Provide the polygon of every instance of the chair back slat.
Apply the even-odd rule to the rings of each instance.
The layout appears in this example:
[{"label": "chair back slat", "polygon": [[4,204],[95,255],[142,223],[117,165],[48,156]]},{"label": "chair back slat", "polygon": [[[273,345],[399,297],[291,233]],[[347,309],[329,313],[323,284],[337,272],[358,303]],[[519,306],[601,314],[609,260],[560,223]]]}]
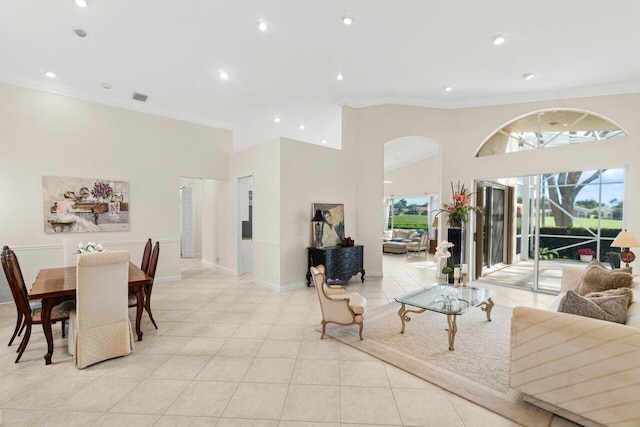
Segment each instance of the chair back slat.
[{"label": "chair back slat", "polygon": [[30,317],[31,313],[31,309],[28,300],[28,294],[18,260],[14,253],[8,246],[4,246],[1,257],[1,262],[16,305],[19,312]]},{"label": "chair back slat", "polygon": [[152,250],[152,240],[149,238],[145,246],[142,261],[140,267],[141,271],[147,272],[149,268],[149,264]]},{"label": "chair back slat", "polygon": [[159,257],[159,250],[160,252],[159,242],[156,242],[153,249],[150,259],[149,263],[148,268],[146,272],[150,277],[155,278],[156,271]]}]

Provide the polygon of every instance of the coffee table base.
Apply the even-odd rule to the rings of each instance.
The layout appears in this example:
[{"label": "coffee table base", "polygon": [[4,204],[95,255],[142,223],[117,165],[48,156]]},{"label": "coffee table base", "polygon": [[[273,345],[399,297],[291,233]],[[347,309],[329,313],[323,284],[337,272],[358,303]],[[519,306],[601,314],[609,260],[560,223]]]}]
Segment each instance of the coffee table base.
[{"label": "coffee table base", "polygon": [[[454,342],[457,331],[457,315],[451,314],[447,314],[447,319],[448,327],[446,330],[448,334],[449,348],[450,351],[454,351]],[[427,309],[409,310],[406,308],[406,304],[402,303],[398,314],[402,323],[401,333],[405,333],[405,323],[411,321],[411,319],[406,313],[414,313],[419,314],[425,312]],[[494,304],[491,298],[484,302],[478,305],[486,314],[487,318],[487,321],[491,321],[490,315]]]}]

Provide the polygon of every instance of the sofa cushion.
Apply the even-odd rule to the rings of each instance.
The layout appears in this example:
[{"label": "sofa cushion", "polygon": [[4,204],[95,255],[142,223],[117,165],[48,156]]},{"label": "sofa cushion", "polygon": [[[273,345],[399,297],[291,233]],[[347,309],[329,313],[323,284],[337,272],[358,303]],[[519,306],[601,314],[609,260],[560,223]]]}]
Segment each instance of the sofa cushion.
[{"label": "sofa cushion", "polygon": [[611,289],[623,287],[631,287],[633,276],[627,272],[611,271],[606,269],[597,261],[592,261],[585,270],[580,280],[580,282],[576,290],[577,293],[583,296],[591,292],[599,292]]},{"label": "sofa cushion", "polygon": [[568,291],[559,303],[558,311],[571,314],[619,323],[625,323],[628,301],[628,296],[607,296],[592,298],[586,298],[572,291]]},{"label": "sofa cushion", "polygon": [[583,297],[587,298],[591,298],[607,296],[628,296],[628,306],[630,306],[633,301],[633,291],[629,288],[623,287],[621,288],[611,289],[599,292],[590,292]]},{"label": "sofa cushion", "polygon": [[402,229],[400,230],[396,230],[393,237],[396,238],[409,239],[409,236],[413,234],[416,231],[414,230],[406,230]]}]

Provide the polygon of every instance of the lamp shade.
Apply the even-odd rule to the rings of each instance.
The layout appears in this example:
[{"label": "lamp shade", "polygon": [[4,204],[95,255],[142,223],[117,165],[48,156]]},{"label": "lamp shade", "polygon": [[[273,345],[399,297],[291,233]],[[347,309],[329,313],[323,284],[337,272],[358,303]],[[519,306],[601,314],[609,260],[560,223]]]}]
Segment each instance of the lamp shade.
[{"label": "lamp shade", "polygon": [[640,242],[638,239],[625,229],[625,230],[620,232],[612,243],[610,247],[619,247],[623,248],[640,247]]},{"label": "lamp shade", "polygon": [[437,228],[438,226],[438,218],[436,217],[434,217],[434,219],[431,225],[432,228]]},{"label": "lamp shade", "polygon": [[319,209],[315,211],[315,214],[311,221],[312,222],[323,222],[324,220],[321,210],[319,210]]}]

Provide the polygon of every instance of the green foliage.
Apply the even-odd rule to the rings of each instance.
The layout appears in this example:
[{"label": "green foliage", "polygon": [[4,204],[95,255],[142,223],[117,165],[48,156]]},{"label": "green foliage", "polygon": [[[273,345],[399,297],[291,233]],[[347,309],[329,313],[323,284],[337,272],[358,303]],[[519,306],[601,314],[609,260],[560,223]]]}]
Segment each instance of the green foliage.
[{"label": "green foliage", "polygon": [[558,252],[556,250],[552,250],[546,247],[540,247],[539,250],[538,256],[540,260],[552,260],[558,258],[559,256]]}]

